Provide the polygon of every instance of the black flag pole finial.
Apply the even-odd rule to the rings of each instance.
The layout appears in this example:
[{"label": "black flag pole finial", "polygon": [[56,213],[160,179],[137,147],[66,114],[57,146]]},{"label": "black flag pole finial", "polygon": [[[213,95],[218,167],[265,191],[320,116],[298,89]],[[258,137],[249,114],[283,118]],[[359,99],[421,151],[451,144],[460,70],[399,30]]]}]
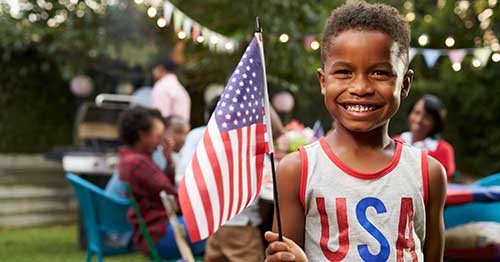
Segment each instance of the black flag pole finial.
[{"label": "black flag pole finial", "polygon": [[256,18],[256,31],[257,33],[261,33],[262,31],[261,25],[260,24],[260,20],[258,16]]}]

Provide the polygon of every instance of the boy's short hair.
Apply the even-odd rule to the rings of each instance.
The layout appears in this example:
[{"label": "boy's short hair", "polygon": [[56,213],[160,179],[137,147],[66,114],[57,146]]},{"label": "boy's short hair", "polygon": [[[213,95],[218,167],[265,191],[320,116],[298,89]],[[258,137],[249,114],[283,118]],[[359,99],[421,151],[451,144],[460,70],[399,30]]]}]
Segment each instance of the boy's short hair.
[{"label": "boy's short hair", "polygon": [[344,5],[334,10],[328,19],[325,25],[322,36],[321,57],[323,64],[327,54],[330,50],[333,38],[345,31],[352,29],[367,30],[371,30],[383,32],[387,34],[392,38],[394,42],[398,43],[400,48],[398,55],[403,57],[406,67],[408,64],[408,53],[410,45],[410,29],[407,21],[401,16],[396,8],[383,4],[371,4],[362,1]]},{"label": "boy's short hair", "polygon": [[121,114],[119,118],[118,125],[118,129],[119,135],[121,142],[127,145],[131,146],[135,144],[139,139],[139,131],[150,131],[153,125],[153,120],[156,119],[160,120],[164,124],[165,124],[164,120],[160,112],[156,109],[152,109],[136,106],[136,107],[129,109]]}]

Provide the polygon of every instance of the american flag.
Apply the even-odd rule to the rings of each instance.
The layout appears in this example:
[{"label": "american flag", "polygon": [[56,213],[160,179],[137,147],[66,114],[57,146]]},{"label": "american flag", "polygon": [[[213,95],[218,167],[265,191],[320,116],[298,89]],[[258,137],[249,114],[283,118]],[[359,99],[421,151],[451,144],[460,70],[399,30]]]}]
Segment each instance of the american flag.
[{"label": "american flag", "polygon": [[272,144],[268,122],[265,116],[269,109],[262,48],[260,40],[261,34],[256,34],[230,78],[214,112],[209,121],[202,139],[198,144],[196,151],[187,169],[179,188],[179,201],[191,241],[198,241],[211,235],[220,227],[247,207],[254,201],[260,192],[265,154],[272,149]]}]

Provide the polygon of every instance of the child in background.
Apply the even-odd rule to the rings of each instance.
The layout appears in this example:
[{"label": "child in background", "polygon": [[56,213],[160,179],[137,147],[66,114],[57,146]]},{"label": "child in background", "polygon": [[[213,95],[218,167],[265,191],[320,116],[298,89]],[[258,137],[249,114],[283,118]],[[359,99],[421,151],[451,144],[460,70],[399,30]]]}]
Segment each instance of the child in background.
[{"label": "child in background", "polygon": [[323,65],[317,72],[325,105],[336,122],[335,129],[325,137],[286,156],[280,163],[277,170],[279,199],[282,221],[284,241],[278,241],[278,233],[266,232],[265,237],[271,243],[266,251],[266,261],[442,261],[444,242],[443,208],[446,191],[446,175],[442,166],[425,152],[390,138],[387,131],[390,119],[397,111],[401,101],[407,97],[414,72],[408,69],[408,52],[410,41],[410,33],[408,24],[395,9],[386,5],[357,2],[337,8],[329,18],[324,29],[321,56]]}]

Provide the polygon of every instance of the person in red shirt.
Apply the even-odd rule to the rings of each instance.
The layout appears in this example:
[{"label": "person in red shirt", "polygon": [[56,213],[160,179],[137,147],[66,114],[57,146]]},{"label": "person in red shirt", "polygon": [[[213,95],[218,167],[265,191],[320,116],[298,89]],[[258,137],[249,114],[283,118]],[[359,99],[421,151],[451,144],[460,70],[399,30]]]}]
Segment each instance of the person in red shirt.
[{"label": "person in red shirt", "polygon": [[[159,110],[136,107],[126,111],[120,116],[119,125],[119,136],[124,145],[119,150],[120,155],[119,168],[120,180],[128,183],[132,189],[132,194],[138,204],[152,239],[160,256],[164,258],[180,258],[173,236],[173,230],[169,230],[168,217],[158,193],[163,190],[177,198],[177,192],[174,179],[175,173],[169,172],[167,176],[166,170],[162,170],[152,161],[152,154],[160,144],[166,144],[168,139],[165,135],[165,123]],[[135,212],[131,208],[128,213],[128,218],[134,229],[133,241],[134,247],[149,255],[150,251],[140,229]],[[191,246],[193,252],[196,256],[204,251],[204,243],[199,242]],[[167,146],[163,146],[165,155],[169,154]]]},{"label": "person in red shirt", "polygon": [[448,142],[441,138],[440,134],[444,127],[447,112],[441,100],[436,96],[430,94],[426,94],[410,107],[408,118],[409,131],[401,134],[399,138],[405,142],[414,146],[428,150],[429,155],[433,157],[443,165],[446,171],[449,183],[456,170],[454,149]]}]

